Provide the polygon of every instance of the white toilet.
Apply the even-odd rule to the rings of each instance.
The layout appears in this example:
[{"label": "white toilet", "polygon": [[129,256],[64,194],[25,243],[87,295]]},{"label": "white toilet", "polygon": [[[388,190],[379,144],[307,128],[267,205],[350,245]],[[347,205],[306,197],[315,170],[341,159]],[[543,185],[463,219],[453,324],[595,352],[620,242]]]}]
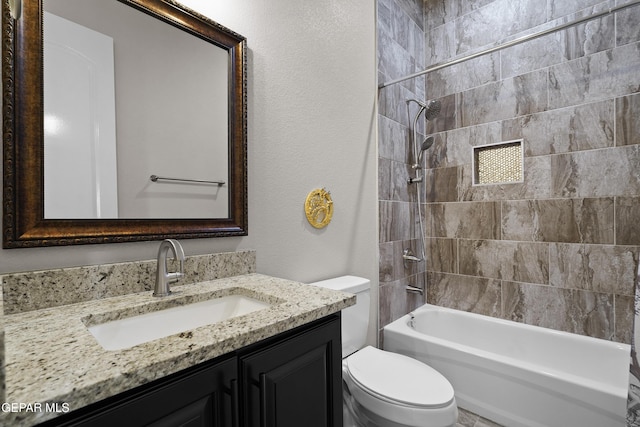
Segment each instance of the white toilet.
[{"label": "white toilet", "polygon": [[370,289],[370,280],[353,276],[344,276],[313,283],[314,285],[356,294],[357,304],[342,311],[343,401],[344,427],[362,426],[391,427],[452,427],[456,424],[458,413],[452,386],[445,377],[429,366],[412,358],[365,345],[369,319]]}]

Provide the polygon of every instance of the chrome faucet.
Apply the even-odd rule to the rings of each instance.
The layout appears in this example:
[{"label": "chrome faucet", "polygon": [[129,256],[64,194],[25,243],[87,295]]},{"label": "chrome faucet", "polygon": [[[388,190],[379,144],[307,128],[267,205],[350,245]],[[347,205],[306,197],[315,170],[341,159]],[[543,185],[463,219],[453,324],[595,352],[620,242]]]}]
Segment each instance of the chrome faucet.
[{"label": "chrome faucet", "polygon": [[[169,296],[171,293],[169,284],[176,282],[184,277],[184,262],[185,258],[183,249],[181,245],[177,240],[171,239],[166,239],[161,242],[157,258],[157,267],[155,288],[153,296],[158,297]],[[178,260],[179,264],[179,271],[172,273],[168,272],[167,259],[169,249],[172,250],[174,259]]]}]

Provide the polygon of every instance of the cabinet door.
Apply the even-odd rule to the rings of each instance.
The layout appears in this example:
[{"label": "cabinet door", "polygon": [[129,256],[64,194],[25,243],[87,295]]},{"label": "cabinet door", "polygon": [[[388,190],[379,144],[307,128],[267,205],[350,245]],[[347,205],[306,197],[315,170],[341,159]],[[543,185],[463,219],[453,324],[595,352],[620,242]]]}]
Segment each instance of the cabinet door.
[{"label": "cabinet door", "polygon": [[72,419],[53,420],[51,425],[98,427],[128,426],[177,427],[230,427],[238,425],[239,412],[238,408],[237,361],[235,357],[225,361],[174,375],[148,386],[143,386],[130,393],[124,393],[115,399],[97,403],[78,414],[71,413]]},{"label": "cabinet door", "polygon": [[244,402],[243,416],[246,427],[342,427],[342,405],[340,316],[330,318],[312,328],[293,335],[285,340],[248,355],[241,357],[240,364]]}]

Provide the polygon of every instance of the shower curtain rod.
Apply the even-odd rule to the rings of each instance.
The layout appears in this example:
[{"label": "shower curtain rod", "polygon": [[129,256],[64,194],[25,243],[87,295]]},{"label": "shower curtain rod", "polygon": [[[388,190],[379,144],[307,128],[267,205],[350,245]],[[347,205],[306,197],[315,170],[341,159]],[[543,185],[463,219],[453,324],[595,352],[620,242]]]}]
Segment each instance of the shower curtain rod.
[{"label": "shower curtain rod", "polygon": [[630,7],[640,5],[640,0],[637,0],[632,2],[610,8],[606,11],[600,12],[556,26],[552,28],[520,37],[513,40],[488,49],[429,67],[419,72],[386,82],[381,83],[377,88],[380,89],[435,71],[454,65],[492,53],[528,41],[565,29],[572,26],[608,15]]}]

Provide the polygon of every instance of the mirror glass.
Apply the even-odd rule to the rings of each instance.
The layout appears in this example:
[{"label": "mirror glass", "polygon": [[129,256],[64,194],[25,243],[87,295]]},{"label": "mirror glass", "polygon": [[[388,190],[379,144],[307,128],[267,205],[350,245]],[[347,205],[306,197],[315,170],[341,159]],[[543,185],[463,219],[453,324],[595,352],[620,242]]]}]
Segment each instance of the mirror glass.
[{"label": "mirror glass", "polygon": [[23,3],[21,17],[12,19],[9,2],[3,1],[3,136],[4,196],[3,244],[4,248],[182,238],[219,237],[247,234],[246,107],[246,40],[240,35],[171,0],[43,0]]},{"label": "mirror glass", "polygon": [[[44,152],[45,218],[225,218],[228,214],[228,133],[227,129],[228,55],[227,51],[115,0],[44,0],[43,50],[44,56]],[[181,179],[186,181],[161,180],[151,181],[151,175]]]}]

